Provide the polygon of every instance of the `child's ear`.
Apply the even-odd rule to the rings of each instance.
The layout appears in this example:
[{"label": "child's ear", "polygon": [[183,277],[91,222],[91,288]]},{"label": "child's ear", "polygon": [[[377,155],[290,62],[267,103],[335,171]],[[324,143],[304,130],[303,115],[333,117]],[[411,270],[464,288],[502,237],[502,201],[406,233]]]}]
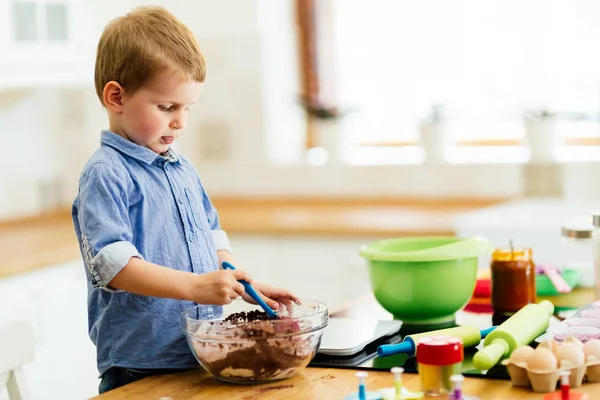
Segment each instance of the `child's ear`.
[{"label": "child's ear", "polygon": [[120,113],[123,105],[123,97],[125,93],[124,89],[118,82],[114,81],[109,81],[105,86],[103,90],[103,101],[106,108],[116,113]]}]

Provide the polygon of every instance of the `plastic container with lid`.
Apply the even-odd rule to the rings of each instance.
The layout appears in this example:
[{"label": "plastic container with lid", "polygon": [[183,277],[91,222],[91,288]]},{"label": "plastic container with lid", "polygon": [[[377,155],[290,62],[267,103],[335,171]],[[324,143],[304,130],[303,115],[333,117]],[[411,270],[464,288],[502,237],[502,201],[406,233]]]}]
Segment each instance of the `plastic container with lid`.
[{"label": "plastic container with lid", "polygon": [[491,277],[491,303],[492,307],[496,313],[507,314],[515,313],[528,304],[536,302],[536,275],[535,266],[532,259],[532,253],[531,249],[514,249],[496,249],[493,254],[490,267]]},{"label": "plastic container with lid", "polygon": [[418,371],[421,383],[421,389],[426,396],[446,396],[450,394],[452,390],[451,376],[461,373],[462,364],[464,357],[463,344],[460,338],[449,336],[429,336],[420,339],[417,348],[417,355]]},{"label": "plastic container with lid", "polygon": [[561,267],[565,270],[575,270],[579,272],[579,277],[577,286],[590,288],[594,287],[594,274],[593,247],[594,229],[592,225],[581,225],[577,226],[563,226],[561,232],[564,258]]}]

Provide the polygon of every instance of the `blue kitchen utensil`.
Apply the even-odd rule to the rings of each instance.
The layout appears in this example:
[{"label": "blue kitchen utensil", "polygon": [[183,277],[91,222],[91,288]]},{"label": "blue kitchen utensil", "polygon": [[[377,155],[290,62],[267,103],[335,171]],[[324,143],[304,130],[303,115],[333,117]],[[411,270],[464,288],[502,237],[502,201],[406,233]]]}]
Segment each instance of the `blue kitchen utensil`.
[{"label": "blue kitchen utensil", "polygon": [[[254,289],[251,284],[244,280],[239,280],[239,282],[243,284],[246,293],[255,300],[258,305],[266,312],[267,316],[271,319],[278,319],[279,317],[276,312],[267,305]],[[225,261],[222,264],[223,268],[226,269],[235,270],[236,268],[231,264]]]},{"label": "blue kitchen utensil", "polygon": [[489,333],[495,330],[496,326],[481,330],[474,326],[462,326],[410,335],[405,336],[403,342],[395,344],[381,345],[378,347],[377,352],[380,357],[385,357],[401,353],[405,353],[410,357],[414,357],[416,353],[418,341],[423,337],[430,336],[451,336],[460,338],[463,342],[464,348],[477,346]]}]

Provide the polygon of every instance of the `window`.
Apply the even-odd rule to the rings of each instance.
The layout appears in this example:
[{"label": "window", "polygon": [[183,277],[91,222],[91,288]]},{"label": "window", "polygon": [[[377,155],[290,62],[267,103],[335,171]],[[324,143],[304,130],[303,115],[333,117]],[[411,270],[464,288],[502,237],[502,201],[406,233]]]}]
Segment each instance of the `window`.
[{"label": "window", "polygon": [[36,1],[14,0],[12,4],[13,20],[13,40],[17,43],[66,43],[69,39],[68,12],[68,3],[64,1],[46,1],[38,0]]},{"label": "window", "polygon": [[320,86],[337,88],[334,95],[321,96],[343,112],[349,110],[339,121],[346,161],[350,163],[421,163],[424,159],[423,150],[428,151],[423,131],[436,125],[439,139],[444,141],[444,159],[449,162],[527,162],[530,157],[526,138],[530,123],[525,116],[534,115],[536,123],[546,118],[555,122],[551,131],[559,137],[558,147],[567,147],[558,158],[564,160],[582,156],[581,145],[587,146],[587,153],[597,153],[600,130],[597,120],[600,107],[600,26],[600,3],[593,0],[485,0],[430,0],[403,2],[392,0],[326,0],[315,9],[327,7],[328,20],[315,18],[319,46],[323,44],[330,52],[316,50],[317,65],[336,72],[317,77]]},{"label": "window", "polygon": [[29,2],[13,2],[14,26],[14,40],[18,42],[34,42],[38,40],[37,13],[37,4]]},{"label": "window", "polygon": [[68,35],[67,6],[63,3],[48,3],[46,6],[46,17],[47,37],[49,41],[64,42],[68,40]]}]

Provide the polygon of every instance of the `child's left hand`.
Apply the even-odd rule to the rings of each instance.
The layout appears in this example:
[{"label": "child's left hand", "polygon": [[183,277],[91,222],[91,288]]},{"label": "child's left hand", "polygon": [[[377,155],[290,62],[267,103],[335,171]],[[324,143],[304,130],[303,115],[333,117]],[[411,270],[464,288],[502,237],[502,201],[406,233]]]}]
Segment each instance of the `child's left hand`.
[{"label": "child's left hand", "polygon": [[[301,304],[300,300],[294,294],[287,290],[279,288],[266,284],[255,281],[251,283],[253,287],[261,297],[272,309],[277,310],[282,305],[286,307],[291,307],[292,303]],[[219,250],[217,253],[220,266],[225,260],[235,266],[238,265],[232,255],[227,250]],[[251,304],[257,304],[246,292],[241,296],[245,301]]]},{"label": "child's left hand", "polygon": [[[262,298],[271,308],[275,310],[279,309],[280,304],[286,307],[292,306],[292,303],[301,304],[299,299],[293,293],[288,290],[279,288],[266,284],[254,281],[252,285],[253,287]],[[245,301],[252,304],[257,304],[246,292],[242,296]]]}]

